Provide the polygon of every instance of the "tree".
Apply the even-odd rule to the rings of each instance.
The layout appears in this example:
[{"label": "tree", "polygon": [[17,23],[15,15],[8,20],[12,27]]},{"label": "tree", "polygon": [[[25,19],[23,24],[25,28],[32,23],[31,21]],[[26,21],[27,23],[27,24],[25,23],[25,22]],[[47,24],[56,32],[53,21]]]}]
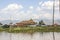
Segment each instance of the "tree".
[{"label": "tree", "polygon": [[6,24],[1,27],[5,28],[9,28],[11,26]]},{"label": "tree", "polygon": [[0,25],[3,25],[1,22]]},{"label": "tree", "polygon": [[41,21],[39,21],[39,26],[41,26]]},{"label": "tree", "polygon": [[39,22],[39,26],[44,25],[46,24],[43,22],[43,20],[42,20],[40,21]]}]

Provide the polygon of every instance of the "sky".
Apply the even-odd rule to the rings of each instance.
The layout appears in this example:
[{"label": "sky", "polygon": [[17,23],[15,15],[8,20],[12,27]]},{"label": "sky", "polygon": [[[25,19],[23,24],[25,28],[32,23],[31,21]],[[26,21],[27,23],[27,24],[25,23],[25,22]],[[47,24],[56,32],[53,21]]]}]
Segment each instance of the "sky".
[{"label": "sky", "polygon": [[[54,1],[52,0],[0,0],[0,21],[5,20],[11,20],[9,19],[16,20],[21,20],[19,21],[23,20],[36,19],[46,20],[44,19],[51,20],[52,19],[53,9],[53,3]],[[55,1],[55,20],[59,19],[58,20],[60,19],[59,15],[60,17],[59,10],[59,0],[55,0]]]}]

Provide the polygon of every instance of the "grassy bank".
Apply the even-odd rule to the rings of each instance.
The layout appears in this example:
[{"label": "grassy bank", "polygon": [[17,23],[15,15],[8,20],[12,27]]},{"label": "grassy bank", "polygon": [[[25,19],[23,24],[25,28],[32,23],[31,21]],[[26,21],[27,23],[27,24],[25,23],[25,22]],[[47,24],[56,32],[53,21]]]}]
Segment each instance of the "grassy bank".
[{"label": "grassy bank", "polygon": [[60,27],[14,27],[12,28],[7,28],[3,29],[5,28],[0,28],[0,31],[6,31],[12,33],[20,33],[20,32],[24,33],[28,33],[41,32],[60,32]]},{"label": "grassy bank", "polygon": [[1,26],[0,28],[0,32],[4,31],[4,30]]}]

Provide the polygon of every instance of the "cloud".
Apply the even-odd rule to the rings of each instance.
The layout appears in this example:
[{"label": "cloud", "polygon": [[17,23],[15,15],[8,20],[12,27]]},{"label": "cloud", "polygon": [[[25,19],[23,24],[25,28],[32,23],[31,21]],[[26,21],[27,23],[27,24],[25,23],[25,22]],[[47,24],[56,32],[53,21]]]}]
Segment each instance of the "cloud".
[{"label": "cloud", "polygon": [[44,8],[52,9],[53,5],[53,1],[47,1],[43,3],[42,6]]},{"label": "cloud", "polygon": [[39,2],[39,5],[42,5],[43,2],[41,2],[43,1]]},{"label": "cloud", "polygon": [[6,19],[0,16],[0,21],[3,20],[4,20]]},{"label": "cloud", "polygon": [[15,11],[23,9],[23,6],[15,3],[11,4],[9,4],[9,5],[2,9],[1,9],[0,13],[8,13],[15,12]]},{"label": "cloud", "polygon": [[[53,2],[54,1],[48,1],[42,2],[43,1],[39,2],[39,4],[36,8],[33,6],[29,6],[27,10],[23,10],[24,8],[22,5],[14,3],[13,4],[9,4],[9,5],[2,9],[1,8],[0,14],[1,18],[0,16],[1,20],[7,20],[11,17],[10,16],[14,19],[12,20],[27,20],[32,18],[33,19],[50,19],[51,21],[52,17],[52,8],[53,4],[52,6]],[[56,12],[55,10],[55,19],[59,19],[59,14],[57,10]],[[58,9],[58,1],[54,3],[57,4],[55,6],[58,11]]]},{"label": "cloud", "polygon": [[[44,2],[41,6],[42,8],[49,9],[53,9],[53,3],[54,1],[48,1]],[[59,8],[59,1],[55,1],[55,8],[55,9]]]},{"label": "cloud", "polygon": [[14,4],[10,4],[3,10],[13,10],[22,9],[24,7],[22,5]]},{"label": "cloud", "polygon": [[[42,15],[40,17],[44,19],[44,18],[47,19],[52,19],[53,15],[53,1],[47,1],[43,2],[39,2],[40,7],[39,5],[36,9],[36,10],[38,14],[38,15]],[[60,15],[58,9],[59,11],[59,1],[55,1],[55,19],[60,19],[59,16]],[[41,4],[41,5],[40,6],[40,4]]]},{"label": "cloud", "polygon": [[43,9],[39,7],[38,8],[37,6],[36,11],[41,11]]},{"label": "cloud", "polygon": [[[15,3],[11,4],[9,4],[9,5],[2,9],[0,9],[0,16],[6,19],[6,20],[10,18],[10,16],[17,16],[18,13],[19,15],[19,10],[20,12],[23,8],[23,6]],[[15,18],[14,17],[14,19],[15,19]]]},{"label": "cloud", "polygon": [[31,10],[35,7],[32,6],[30,6],[29,9]]}]

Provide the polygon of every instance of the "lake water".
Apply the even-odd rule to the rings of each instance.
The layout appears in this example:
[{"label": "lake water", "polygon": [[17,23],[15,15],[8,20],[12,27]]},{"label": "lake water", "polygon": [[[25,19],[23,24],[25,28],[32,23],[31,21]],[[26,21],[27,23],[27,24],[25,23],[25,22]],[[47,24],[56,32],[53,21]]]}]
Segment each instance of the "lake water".
[{"label": "lake water", "polygon": [[[1,32],[0,35],[0,40],[53,40],[53,33],[51,32],[44,32],[42,33],[40,32],[41,33],[37,32],[33,34],[23,33],[11,33]],[[55,40],[60,40],[60,32],[54,32]]]}]

